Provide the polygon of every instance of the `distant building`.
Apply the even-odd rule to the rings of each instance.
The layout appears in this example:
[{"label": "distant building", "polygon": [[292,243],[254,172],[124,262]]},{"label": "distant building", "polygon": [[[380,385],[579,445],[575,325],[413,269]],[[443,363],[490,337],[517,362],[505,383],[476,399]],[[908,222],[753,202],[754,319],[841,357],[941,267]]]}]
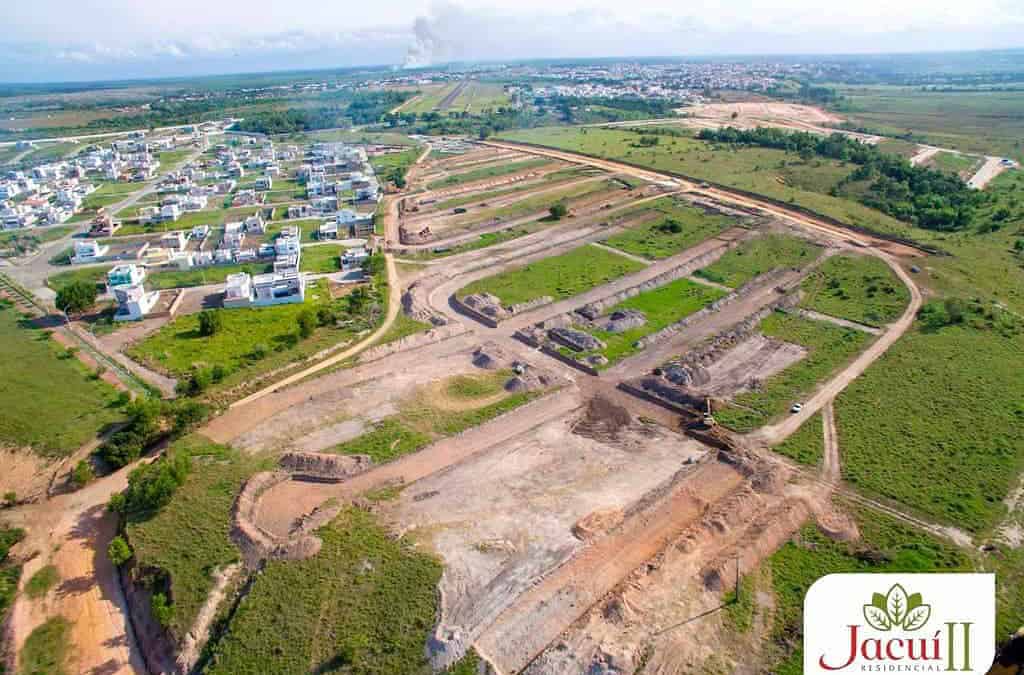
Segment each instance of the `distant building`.
[{"label": "distant building", "polygon": [[159,299],[160,291],[146,292],[142,284],[126,286],[118,286],[113,289],[114,295],[118,305],[114,318],[119,321],[130,320],[140,320],[148,314]]},{"label": "distant building", "polygon": [[140,285],[144,281],[146,274],[145,268],[141,266],[130,264],[114,266],[107,274],[107,286],[112,289],[116,287],[125,286]]},{"label": "distant building", "polygon": [[80,240],[74,242],[74,254],[71,260],[72,263],[79,264],[95,262],[104,257],[109,250],[109,246],[100,244],[97,240]]}]

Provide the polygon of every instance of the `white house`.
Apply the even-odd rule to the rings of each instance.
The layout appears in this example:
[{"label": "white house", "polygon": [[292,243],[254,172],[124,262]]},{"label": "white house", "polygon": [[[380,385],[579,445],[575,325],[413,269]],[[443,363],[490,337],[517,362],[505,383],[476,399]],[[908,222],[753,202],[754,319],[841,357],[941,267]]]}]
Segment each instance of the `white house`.
[{"label": "white house", "polygon": [[272,190],[273,184],[273,178],[269,175],[258,178],[255,183],[255,190],[267,191]]},{"label": "white house", "polygon": [[160,245],[164,248],[175,250],[184,250],[187,245],[188,237],[184,231],[174,231],[163,234],[160,240]]},{"label": "white house", "polygon": [[252,278],[250,274],[243,272],[241,273],[231,274],[226,277],[226,283],[223,304],[225,308],[246,307],[251,305],[253,301],[253,295]]},{"label": "white house", "polygon": [[141,285],[145,279],[146,273],[145,267],[132,264],[117,265],[107,273],[107,284],[110,289],[122,286],[128,286]]},{"label": "white house", "polygon": [[98,240],[80,240],[74,242],[74,254],[70,261],[75,264],[95,262],[104,257],[109,250],[109,246],[100,244]]},{"label": "white house", "polygon": [[319,240],[334,239],[338,238],[338,222],[331,219],[320,224],[317,235]]},{"label": "white house", "polygon": [[162,205],[160,212],[160,219],[164,221],[175,221],[179,219],[181,215],[181,207],[176,203]]},{"label": "white house", "polygon": [[125,286],[118,286],[113,289],[114,295],[118,304],[118,308],[114,318],[121,321],[128,320],[140,320],[148,314],[159,299],[160,291],[146,292],[141,284]]},{"label": "white house", "polygon": [[224,306],[228,308],[269,306],[290,303],[300,303],[304,301],[306,286],[304,275],[296,272],[259,274],[253,277],[246,273],[231,274],[226,278]]}]

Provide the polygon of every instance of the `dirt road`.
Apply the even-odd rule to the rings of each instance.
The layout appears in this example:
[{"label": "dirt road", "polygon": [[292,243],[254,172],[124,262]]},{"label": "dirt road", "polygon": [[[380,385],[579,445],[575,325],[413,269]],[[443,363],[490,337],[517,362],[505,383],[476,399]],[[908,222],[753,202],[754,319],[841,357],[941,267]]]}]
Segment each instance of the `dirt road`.
[{"label": "dirt road", "polygon": [[127,607],[113,568],[106,555],[106,550],[117,529],[117,516],[105,509],[110,496],[126,487],[131,466],[99,480],[78,491],[5,512],[5,522],[26,529],[27,537],[16,549],[17,554],[40,553],[25,564],[22,576],[23,582],[44,565],[51,564],[57,568],[61,582],[42,600],[31,600],[24,593],[18,596],[11,613],[12,648],[19,650],[32,630],[49,617],[61,615],[72,621],[70,652],[72,656],[71,673],[142,674],[147,672],[127,620]]},{"label": "dirt road", "polygon": [[968,186],[979,190],[984,189],[986,185],[994,179],[1009,167],[1003,163],[1003,158],[989,156],[985,158],[984,162],[974,175],[967,182]]}]

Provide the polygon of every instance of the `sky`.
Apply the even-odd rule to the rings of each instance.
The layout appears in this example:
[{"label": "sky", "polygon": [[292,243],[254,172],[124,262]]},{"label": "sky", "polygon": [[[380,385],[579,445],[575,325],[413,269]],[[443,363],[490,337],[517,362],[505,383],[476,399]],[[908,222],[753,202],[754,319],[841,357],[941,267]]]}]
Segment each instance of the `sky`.
[{"label": "sky", "polygon": [[172,3],[131,0],[13,0],[4,10],[5,29],[0,37],[0,82],[95,80],[394,64],[429,65],[453,60],[494,61],[530,58],[716,55],[721,54],[864,53],[983,49],[1024,47],[1024,0],[859,0],[839,3],[826,0],[639,0],[630,3],[619,0],[393,0],[378,2],[343,0],[303,3],[257,0],[176,0]]}]

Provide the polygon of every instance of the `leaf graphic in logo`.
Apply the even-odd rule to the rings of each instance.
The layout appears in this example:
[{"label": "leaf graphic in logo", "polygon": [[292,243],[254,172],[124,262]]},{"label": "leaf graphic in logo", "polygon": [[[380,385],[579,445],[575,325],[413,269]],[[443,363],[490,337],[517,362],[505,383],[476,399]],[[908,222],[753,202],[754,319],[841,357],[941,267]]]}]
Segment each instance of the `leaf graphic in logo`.
[{"label": "leaf graphic in logo", "polygon": [[908,595],[904,589],[900,584],[894,584],[886,596],[886,609],[891,625],[901,625],[906,617],[909,600]]},{"label": "leaf graphic in logo", "polygon": [[872,597],[872,605],[878,608],[884,612],[887,612],[886,601],[886,596],[880,593],[874,593]]},{"label": "leaf graphic in logo", "polygon": [[884,610],[872,604],[870,605],[864,605],[863,612],[867,623],[873,628],[880,631],[888,631],[893,627],[885,610]]},{"label": "leaf graphic in logo", "polygon": [[909,611],[902,625],[903,629],[909,631],[914,631],[919,629],[925,625],[930,617],[931,610],[930,605],[920,604]]},{"label": "leaf graphic in logo", "polygon": [[908,612],[909,612],[923,605],[923,601],[921,593],[915,593],[910,595],[908,599]]}]

